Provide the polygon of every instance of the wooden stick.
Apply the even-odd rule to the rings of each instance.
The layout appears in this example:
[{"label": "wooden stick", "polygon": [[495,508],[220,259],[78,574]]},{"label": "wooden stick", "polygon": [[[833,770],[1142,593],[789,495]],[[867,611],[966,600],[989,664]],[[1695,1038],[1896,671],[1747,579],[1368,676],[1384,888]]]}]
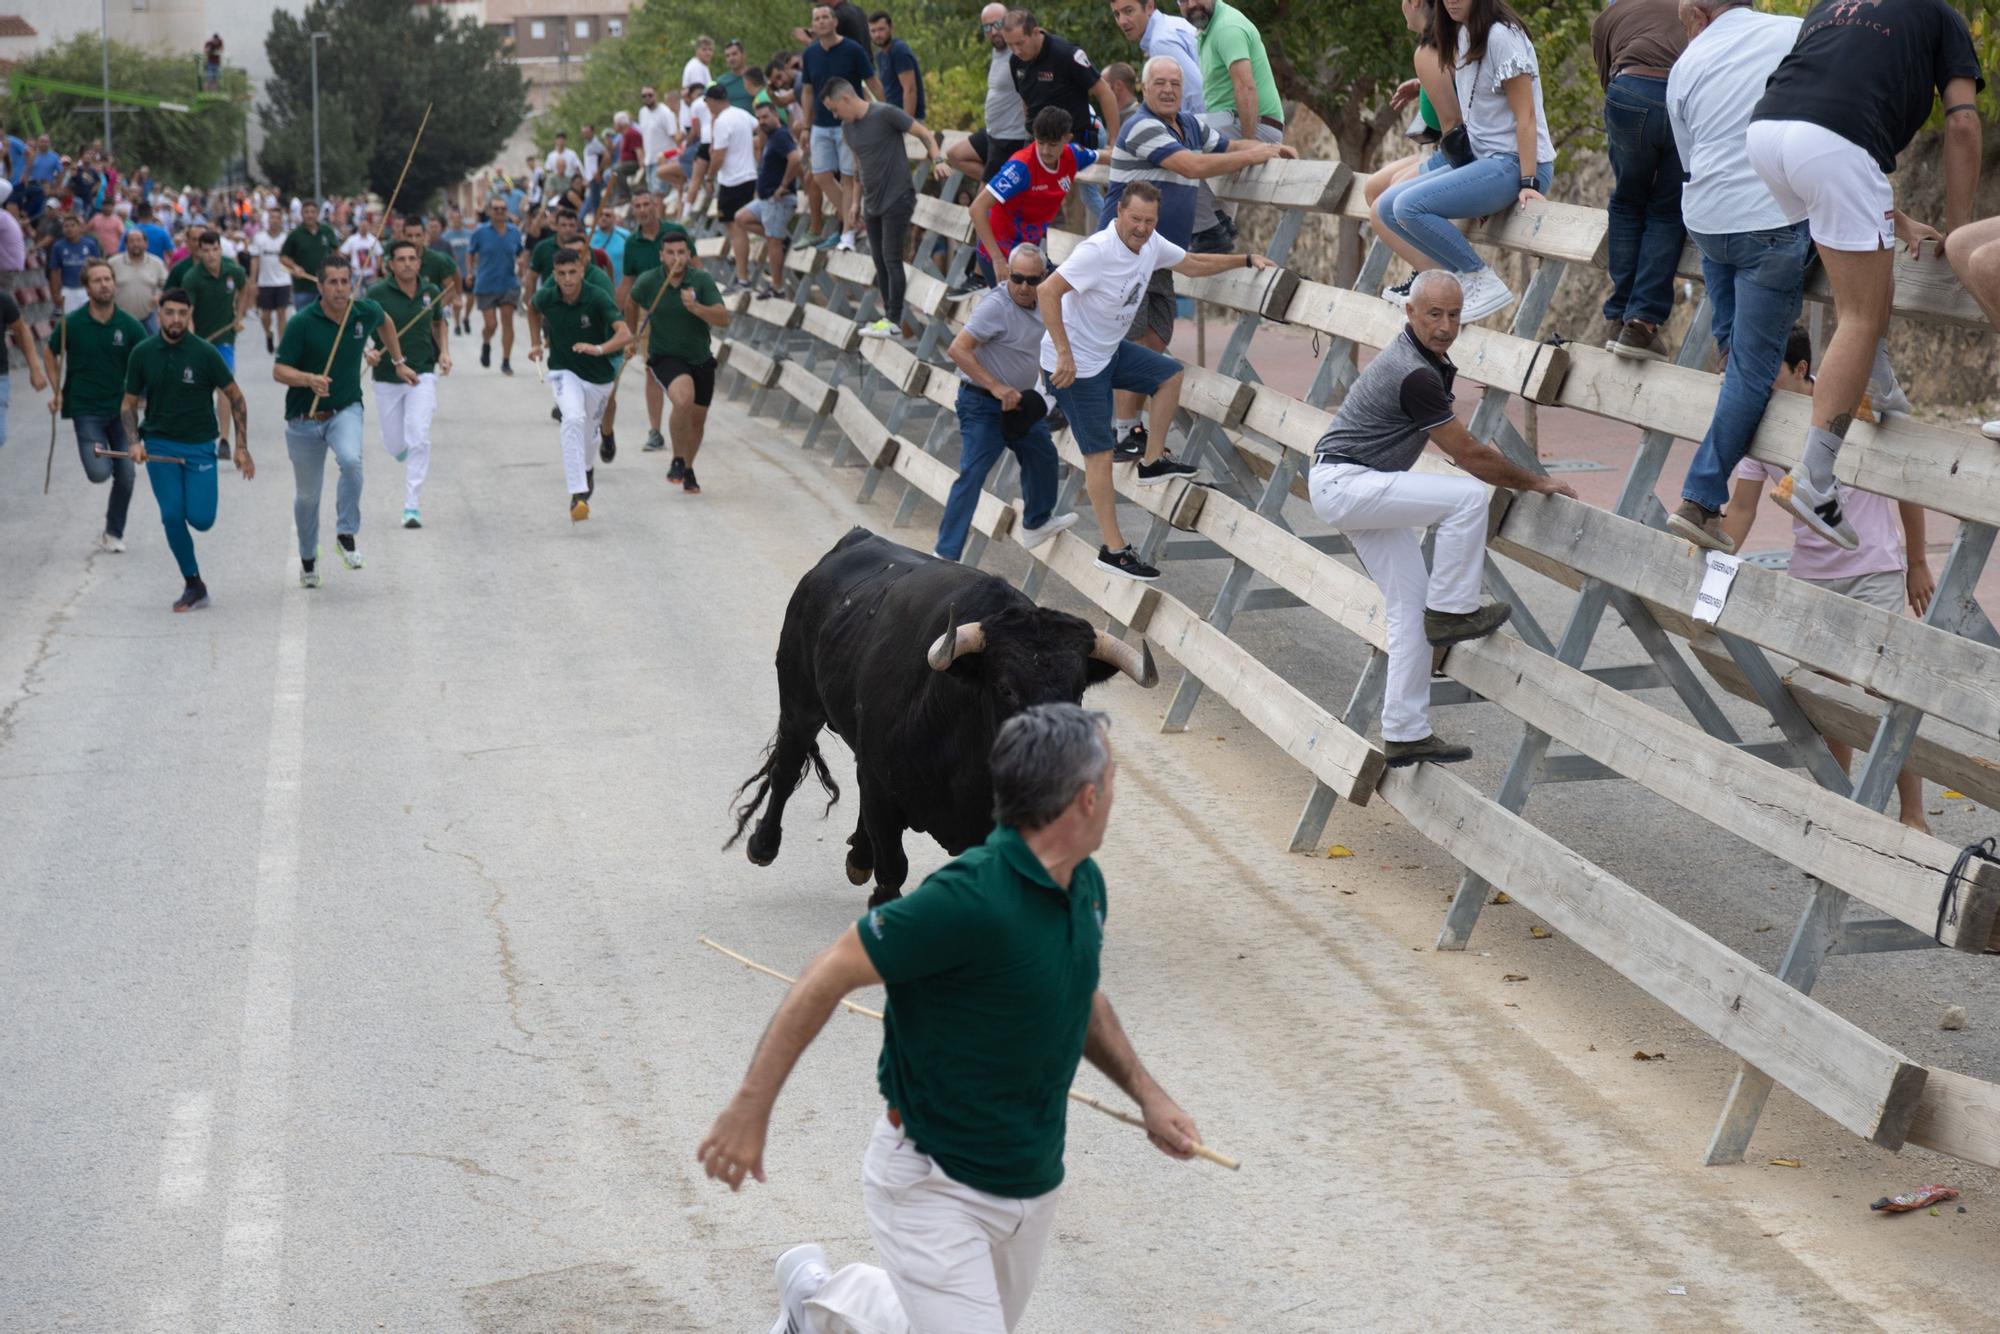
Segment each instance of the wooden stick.
[{"label": "wooden stick", "polygon": [[[129,459],[133,456],[128,451],[117,451],[105,449],[101,446],[93,446],[94,456],[101,457]],[[180,466],[185,466],[188,461],[174,456],[164,456],[149,454],[145,462],[171,463]]]},{"label": "wooden stick", "polygon": [[[1112,1107],[1087,1094],[1072,1089],[1067,1093],[1070,1099],[1123,1123],[1142,1129],[1147,1128],[1143,1119]],[[797,979],[758,963],[703,936],[698,938],[700,943],[752,970],[789,984],[795,984]],[[1211,1149],[1197,1141],[1191,1151],[1198,1157],[1233,1171],[1241,1170],[1239,1161]],[[839,1003],[850,1011],[879,1020],[884,1018],[883,1013],[842,998]]]},{"label": "wooden stick", "polygon": [[[62,377],[62,365],[66,348],[67,314],[61,313],[58,302],[60,324],[57,342],[54,389],[59,399],[63,390]],[[44,496],[49,493],[52,477],[53,460],[59,427],[60,411],[51,413],[51,437],[45,469]]]},{"label": "wooden stick", "polygon": [[[397,198],[425,129],[434,104],[428,104],[384,211],[384,217],[393,216]],[[346,324],[351,316],[354,302],[361,294],[352,292],[337,328],[336,336],[325,366],[320,374],[322,378],[330,376],[334,361],[337,357]],[[316,415],[321,396],[313,395],[307,416]]]},{"label": "wooden stick", "polygon": [[424,307],[406,323],[397,329],[398,340],[423,319],[424,315],[444,302],[449,293],[450,288],[440,292],[438,297]]}]

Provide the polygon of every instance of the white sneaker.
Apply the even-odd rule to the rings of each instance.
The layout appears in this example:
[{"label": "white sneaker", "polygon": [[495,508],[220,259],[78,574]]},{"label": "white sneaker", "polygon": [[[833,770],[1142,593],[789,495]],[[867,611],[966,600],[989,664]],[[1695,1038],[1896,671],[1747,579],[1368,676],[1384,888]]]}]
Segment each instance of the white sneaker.
[{"label": "white sneaker", "polygon": [[1023,525],[1016,530],[1017,537],[1023,546],[1031,550],[1040,546],[1058,533],[1075,525],[1080,517],[1073,511],[1053,516],[1039,528]]},{"label": "white sneaker", "polygon": [[853,251],[856,247],[856,234],[852,232],[842,232],[836,248],[843,251]]},{"label": "white sneaker", "polygon": [[781,1298],[781,1310],[770,1334],[807,1334],[804,1303],[815,1295],[831,1277],[823,1248],[811,1243],[792,1247],[778,1257],[775,1272]]},{"label": "white sneaker", "polygon": [[102,532],[98,541],[99,550],[112,553],[123,553],[126,548],[121,538],[113,536],[107,532]]},{"label": "white sneaker", "polygon": [[1982,434],[1988,439],[2000,440],[2000,419],[1986,421],[1981,428]]},{"label": "white sneaker", "polygon": [[337,541],[336,550],[344,566],[349,570],[359,570],[364,568],[365,563],[358,549],[350,549]]},{"label": "white sneaker", "polygon": [[1840,504],[1838,483],[1824,492],[1815,491],[1802,464],[1796,466],[1780,480],[1771,495],[1773,502],[1825,539],[1849,551],[1856,549],[1859,539],[1845,518]]},{"label": "white sneaker", "polygon": [[1462,323],[1469,324],[1490,316],[1509,306],[1515,299],[1514,295],[1491,267],[1483,266],[1475,271],[1457,274],[1463,292]]}]

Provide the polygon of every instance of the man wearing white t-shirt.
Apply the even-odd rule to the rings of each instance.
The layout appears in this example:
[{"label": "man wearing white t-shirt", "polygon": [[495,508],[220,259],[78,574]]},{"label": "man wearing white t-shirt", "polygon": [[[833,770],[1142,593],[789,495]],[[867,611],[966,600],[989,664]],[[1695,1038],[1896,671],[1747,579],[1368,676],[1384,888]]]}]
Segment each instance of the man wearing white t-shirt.
[{"label": "man wearing white t-shirt", "polygon": [[712,121],[708,130],[709,166],[715,185],[718,216],[726,221],[733,220],[738,212],[754,198],[758,165],[755,144],[756,121],[753,116],[730,103],[727,89],[719,83],[710,85],[705,94],[706,108]]},{"label": "man wearing white t-shirt", "polygon": [[582,172],[582,162],[578,155],[568,147],[567,134],[558,130],[554,139],[554,146],[544,160],[544,171],[559,182],[559,188],[566,188],[573,178]]},{"label": "man wearing white t-shirt", "polygon": [[275,352],[275,338],[282,335],[291,310],[291,277],[284,268],[280,256],[287,233],[282,212],[274,205],[266,216],[266,224],[249,243],[250,269],[257,285],[256,306],[267,343],[267,352]]},{"label": "man wearing white t-shirt", "polygon": [[1155,271],[1165,269],[1192,277],[1213,275],[1235,267],[1272,268],[1272,262],[1262,255],[1194,254],[1156,235],[1161,195],[1149,182],[1133,181],[1124,186],[1112,224],[1082,241],[1040,287],[1039,306],[1047,328],[1039,359],[1086,463],[1086,486],[1102,537],[1097,566],[1128,578],[1150,582],[1160,575],[1124,541],[1117,519],[1112,469],[1114,390],[1129,390],[1152,398],[1147,454],[1137,466],[1141,485],[1197,475],[1199,468],[1173,460],[1163,448],[1178,406],[1182,367],[1175,359],[1125,339]]},{"label": "man wearing white t-shirt", "polygon": [[674,110],[660,99],[656,88],[649,84],[640,91],[641,106],[635,121],[643,140],[644,167],[641,173],[641,181],[650,189],[656,181],[665,154],[675,147],[680,131],[679,122]]},{"label": "man wearing white t-shirt", "polygon": [[348,259],[353,271],[353,282],[359,290],[375,280],[381,268],[382,247],[375,235],[372,221],[364,217],[357,220],[355,232],[339,245],[339,252]]},{"label": "man wearing white t-shirt", "polygon": [[696,39],[694,56],[687,61],[684,67],[681,85],[683,89],[698,86],[705,90],[712,80],[709,62],[713,60],[715,52],[715,42],[711,36],[703,35]]},{"label": "man wearing white t-shirt", "polygon": [[661,174],[668,186],[682,192],[675,218],[685,220],[696,195],[700,193],[704,180],[708,178],[711,139],[713,132],[713,116],[706,99],[706,86],[690,85],[683,90],[683,104],[681,111],[682,146],[678,156],[668,162]]}]

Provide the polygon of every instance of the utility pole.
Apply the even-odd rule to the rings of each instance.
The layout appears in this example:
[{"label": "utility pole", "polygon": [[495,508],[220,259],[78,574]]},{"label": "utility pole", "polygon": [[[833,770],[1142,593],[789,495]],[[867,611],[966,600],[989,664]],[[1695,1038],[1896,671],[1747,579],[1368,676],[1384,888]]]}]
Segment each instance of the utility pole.
[{"label": "utility pole", "polygon": [[324,202],[324,195],[321,166],[320,105],[317,52],[319,43],[323,40],[330,40],[330,32],[311,32],[310,37],[313,153],[314,167],[314,204]]},{"label": "utility pole", "polygon": [[104,97],[102,105],[104,150],[108,158],[113,151],[110,97],[108,0],[101,0],[101,72]]}]

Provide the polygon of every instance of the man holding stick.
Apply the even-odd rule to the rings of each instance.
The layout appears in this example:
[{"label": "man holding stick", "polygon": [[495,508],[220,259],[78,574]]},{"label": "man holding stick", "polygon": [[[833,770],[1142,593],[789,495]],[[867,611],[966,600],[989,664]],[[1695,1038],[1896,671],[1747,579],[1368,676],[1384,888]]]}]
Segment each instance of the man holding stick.
[{"label": "man holding stick", "polygon": [[640,326],[647,331],[647,372],[671,403],[667,428],[674,455],[666,480],[679,483],[687,495],[700,494],[693,464],[704,438],[707,412],[712,399],[716,369],[709,329],[727,327],[730,317],[714,279],[705,270],[691,265],[692,251],[686,231],[671,223],[660,235],[660,265],[643,276],[632,289],[633,306],[647,312]]},{"label": "man holding stick", "polygon": [[553,282],[538,290],[532,301],[530,360],[540,361],[546,339],[549,371],[547,379],[560,414],[562,451],[573,523],[590,518],[589,500],[594,491],[594,470],[589,467],[589,439],[597,433],[617,376],[619,352],[631,342],[631,334],[610,292],[588,285],[584,273],[592,267],[580,249],[564,248],[554,255]]},{"label": "man holding stick", "polygon": [[131,445],[120,414],[128,363],[135,349],[148,337],[139,321],[116,305],[116,275],[109,261],[93,260],[84,267],[87,306],[62,318],[47,342],[63,378],[54,384],[49,409],[72,422],[84,474],[92,484],[112,483],[99,549],[109,552],[124,551],[123,534],[135,480],[135,469],[128,455]]},{"label": "man holding stick", "polygon": [[436,405],[436,378],[452,369],[448,347],[447,294],[422,276],[423,246],[406,236],[391,244],[389,258],[390,276],[370,287],[366,298],[381,307],[387,317],[376,333],[379,341],[385,328],[399,336],[406,368],[416,376],[415,383],[404,382],[395,363],[382,358],[377,350],[371,349],[379,425],[385,449],[406,467],[406,497],[402,525],[407,529],[421,529],[420,500],[430,455],[430,431]]},{"label": "man holding stick", "polygon": [[[193,329],[205,341],[213,346],[234,375],[235,368],[235,339],[255,295],[245,270],[222,255],[220,235],[210,228],[197,233],[194,258],[180,284],[192,300]],[[229,461],[230,455],[226,441],[218,441],[218,460]]]},{"label": "man holding stick", "polygon": [[[182,288],[170,288],[161,296],[161,333],[140,343],[129,358],[120,413],[132,464],[145,463],[169,546],[186,584],[172,608],[177,614],[206,607],[209,593],[201,577],[191,532],[211,529],[218,511],[216,394],[226,395],[235,432],[237,465],[246,482],[256,471],[247,444],[247,403],[228,365],[214,347],[193,332],[192,300]],[[146,415],[142,426],[137,414],[143,401]]]},{"label": "man holding stick", "polygon": [[[360,373],[369,336],[387,321],[382,307],[370,300],[353,298],[353,269],[346,258],[335,253],[322,261],[318,275],[319,300],[305,307],[291,320],[278,350],[272,376],[288,389],[285,404],[287,449],[295,476],[294,512],[301,563],[301,588],[320,588],[318,534],[326,455],[332,451],[339,470],[336,504],[336,539],[342,562],[350,571],[364,568],[356,543],[361,520],[363,413]],[[395,326],[386,324],[379,336],[401,383],[414,386],[418,378],[405,361]]]},{"label": "man holding stick", "polygon": [[1112,807],[1114,767],[1103,714],[1060,702],[1027,708],[1003,724],[990,755],[997,826],[987,840],[937,871],[912,893],[867,914],[813,962],[787,996],[760,1042],[742,1085],[697,1150],[707,1173],[736,1190],[747,1176],[761,1181],[770,1114],[783,1081],[845,994],[886,982],[889,998],[876,1080],[887,1104],[862,1161],[863,1204],[884,1267],[853,1264],[831,1273],[819,1245],[795,1246],[777,1259],[782,1311],[774,1330],[794,1334],[927,1331],[990,1334],[1016,1325],[1030,1297],[1062,1183],[1068,1091],[1080,1058],[1087,1058],[1138,1102],[1153,1144],[1174,1158],[1189,1159],[1200,1140],[1195,1123],[1143,1068],[1097,980],[1107,903],[1104,879],[1090,855],[1101,845]]},{"label": "man holding stick", "polygon": [[292,278],[292,309],[301,310],[318,298],[315,276],[319,266],[327,257],[338,253],[340,241],[333,229],[321,221],[319,203],[309,200],[301,207],[301,223],[287,235],[279,251],[279,264]]},{"label": "man holding stick", "polygon": [[[632,206],[634,230],[628,238],[619,267],[621,275],[616,294],[629,326],[636,329],[639,324],[639,310],[631,303],[631,291],[637,279],[659,265],[660,244],[663,228],[660,197],[649,189],[634,191]],[[665,440],[660,430],[665,400],[659,385],[649,377],[644,387],[649,430],[644,446],[646,452],[665,449]]]}]

